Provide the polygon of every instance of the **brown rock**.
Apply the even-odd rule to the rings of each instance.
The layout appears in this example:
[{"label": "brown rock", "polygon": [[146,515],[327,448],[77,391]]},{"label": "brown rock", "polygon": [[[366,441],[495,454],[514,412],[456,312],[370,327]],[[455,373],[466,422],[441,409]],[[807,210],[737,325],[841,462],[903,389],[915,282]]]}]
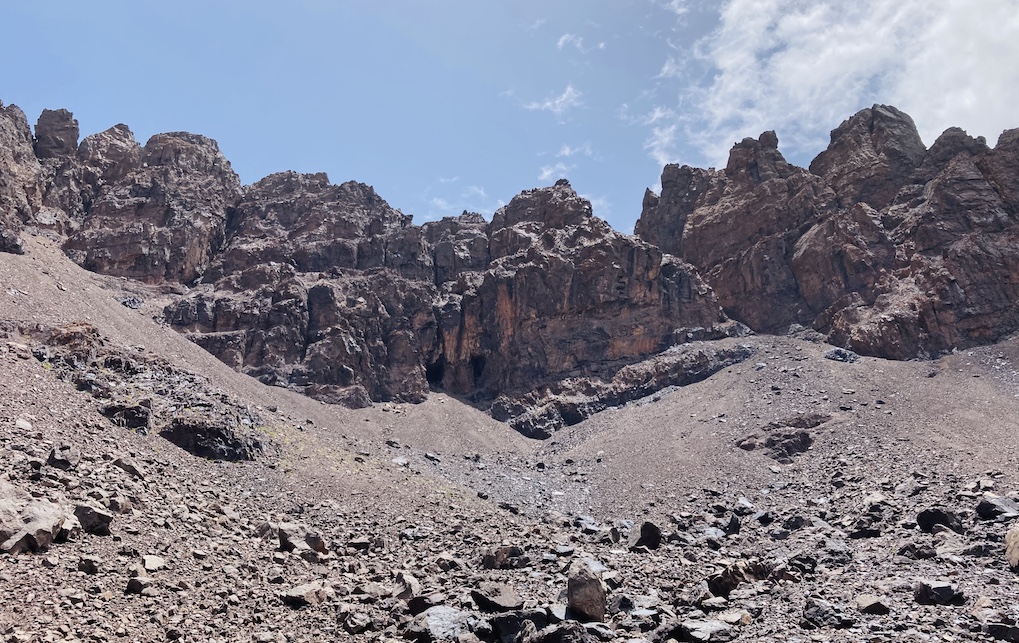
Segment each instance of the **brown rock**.
[{"label": "brown rock", "polygon": [[194,134],[178,132],[153,136],[147,143],[141,155],[141,164],[118,181],[108,183],[99,190],[80,227],[63,245],[69,257],[90,270],[157,283],[165,281],[192,283],[206,271],[215,251],[223,243],[227,211],[240,195],[240,182],[214,141]]},{"label": "brown rock", "polygon": [[1005,541],[1006,545],[1005,550],[1006,560],[1013,571],[1019,572],[1019,526],[1011,528],[1006,535]]},{"label": "brown rock", "polygon": [[16,105],[4,106],[0,101],[0,251],[20,254],[24,252],[19,235],[24,224],[30,221],[41,206],[43,171],[35,155],[31,130],[23,112]]},{"label": "brown rock", "polygon": [[606,610],[606,589],[600,578],[589,566],[582,562],[572,564],[568,577],[567,598],[569,614],[578,621],[604,621]]},{"label": "brown rock", "polygon": [[75,153],[78,147],[79,127],[77,121],[69,111],[65,109],[52,110],[44,109],[37,121],[35,132],[35,141],[34,148],[36,156],[40,159],[46,159],[71,155]]},{"label": "brown rock", "polygon": [[470,593],[479,608],[485,611],[495,611],[499,612],[517,610],[523,608],[523,600],[512,587],[504,583],[483,581]]}]

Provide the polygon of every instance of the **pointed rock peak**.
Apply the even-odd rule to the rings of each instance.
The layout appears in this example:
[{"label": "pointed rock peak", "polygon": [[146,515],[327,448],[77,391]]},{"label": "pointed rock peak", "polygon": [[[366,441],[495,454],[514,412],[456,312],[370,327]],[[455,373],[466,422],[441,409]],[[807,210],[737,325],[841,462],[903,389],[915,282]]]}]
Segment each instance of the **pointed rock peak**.
[{"label": "pointed rock peak", "polygon": [[759,139],[748,137],[735,144],[730,152],[725,171],[726,175],[732,178],[744,174],[748,175],[757,183],[785,174],[789,166],[782,155],[778,150],[778,137],[774,131],[766,131],[760,135]]},{"label": "pointed rock peak", "polygon": [[65,109],[54,110],[44,109],[37,121],[35,132],[35,148],[36,156],[41,159],[61,157],[71,155],[78,149],[79,125],[71,112]]},{"label": "pointed rock peak", "polygon": [[499,209],[493,217],[492,226],[493,230],[514,225],[524,221],[533,221],[542,223],[549,227],[556,227],[560,228],[581,223],[585,220],[593,217],[592,207],[589,201],[577,195],[566,179],[560,179],[553,186],[523,191],[516,196],[505,206]]},{"label": "pointed rock peak", "polygon": [[778,138],[776,132],[772,130],[761,133],[758,141],[762,149],[778,150]]}]

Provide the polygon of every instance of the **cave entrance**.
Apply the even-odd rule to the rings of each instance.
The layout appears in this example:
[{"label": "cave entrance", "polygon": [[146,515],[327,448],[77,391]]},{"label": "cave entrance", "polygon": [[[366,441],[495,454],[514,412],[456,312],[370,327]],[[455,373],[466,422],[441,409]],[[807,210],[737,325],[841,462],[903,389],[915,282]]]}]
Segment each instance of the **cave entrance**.
[{"label": "cave entrance", "polygon": [[477,355],[472,357],[470,362],[474,386],[477,389],[484,373],[486,362],[485,356]]},{"label": "cave entrance", "polygon": [[430,387],[435,388],[441,387],[445,375],[446,365],[446,360],[444,356],[440,356],[436,361],[426,365],[425,372],[427,381]]}]

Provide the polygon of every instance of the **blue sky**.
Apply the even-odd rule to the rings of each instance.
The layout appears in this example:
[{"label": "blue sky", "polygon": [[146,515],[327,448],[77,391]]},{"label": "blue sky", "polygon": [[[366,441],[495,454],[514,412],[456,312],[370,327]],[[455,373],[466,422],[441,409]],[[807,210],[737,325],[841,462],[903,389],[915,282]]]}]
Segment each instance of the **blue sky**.
[{"label": "blue sky", "polygon": [[259,0],[89,1],[50,0],[4,6],[6,63],[0,74],[0,100],[22,106],[33,124],[41,109],[67,107],[79,118],[83,136],[123,121],[141,142],[161,131],[188,130],[215,138],[245,184],[277,171],[327,172],[333,181],[361,180],[419,223],[469,209],[487,216],[521,190],[550,184],[564,175],[620,231],[631,232],[646,187],[655,188],[664,162],[721,167],[733,142],[775,128],[787,158],[804,165],[825,146],[829,130],[858,109],[877,102],[894,104],[913,116],[927,145],[947,126],[957,125],[994,143],[1002,128],[1019,126],[1019,0],[811,0],[564,0],[559,2],[451,0],[429,2],[296,0],[284,3]]}]

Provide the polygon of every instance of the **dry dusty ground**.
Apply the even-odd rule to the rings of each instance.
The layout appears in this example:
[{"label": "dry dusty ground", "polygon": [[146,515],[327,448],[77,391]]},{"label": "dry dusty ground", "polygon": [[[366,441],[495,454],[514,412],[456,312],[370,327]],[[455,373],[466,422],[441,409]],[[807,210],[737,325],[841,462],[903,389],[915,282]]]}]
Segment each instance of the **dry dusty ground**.
[{"label": "dry dusty ground", "polygon": [[[154,320],[164,294],[143,285],[84,272],[45,240],[28,239],[26,256],[0,255],[0,480],[39,501],[91,506],[113,515],[109,536],[84,532],[43,552],[0,555],[0,637],[4,640],[369,640],[455,638],[462,640],[570,640],[570,633],[605,640],[887,641],[1019,640],[1019,579],[1005,558],[1005,534],[1017,521],[1006,508],[1019,498],[1019,341],[1010,341],[927,362],[837,361],[823,358],[829,347],[800,339],[761,336],[741,339],[756,348],[756,356],[705,381],[599,414],[542,442],[531,441],[469,406],[438,392],[422,405],[383,404],[355,411],[323,404],[238,374]],[[52,329],[76,322],[92,324],[110,347],[148,359],[166,358],[195,396],[212,392],[256,417],[269,449],[256,462],[221,462],[197,458],[151,431],[147,436],[117,425],[98,413],[101,401],[77,389],[54,365],[33,355]],[[571,630],[562,624],[568,577],[583,560],[599,569],[609,594],[606,624]],[[63,442],[80,452],[80,463],[67,471],[49,463],[50,450]],[[324,545],[281,551],[281,540],[309,533]],[[983,497],[1000,500],[1005,515],[984,519],[975,510]],[[661,530],[662,543],[634,542],[645,520]],[[872,595],[886,609],[857,605],[861,595]],[[119,303],[132,295],[145,303],[137,310]],[[482,557],[503,547],[503,557],[485,564]],[[937,601],[922,593],[933,582]]]}]

